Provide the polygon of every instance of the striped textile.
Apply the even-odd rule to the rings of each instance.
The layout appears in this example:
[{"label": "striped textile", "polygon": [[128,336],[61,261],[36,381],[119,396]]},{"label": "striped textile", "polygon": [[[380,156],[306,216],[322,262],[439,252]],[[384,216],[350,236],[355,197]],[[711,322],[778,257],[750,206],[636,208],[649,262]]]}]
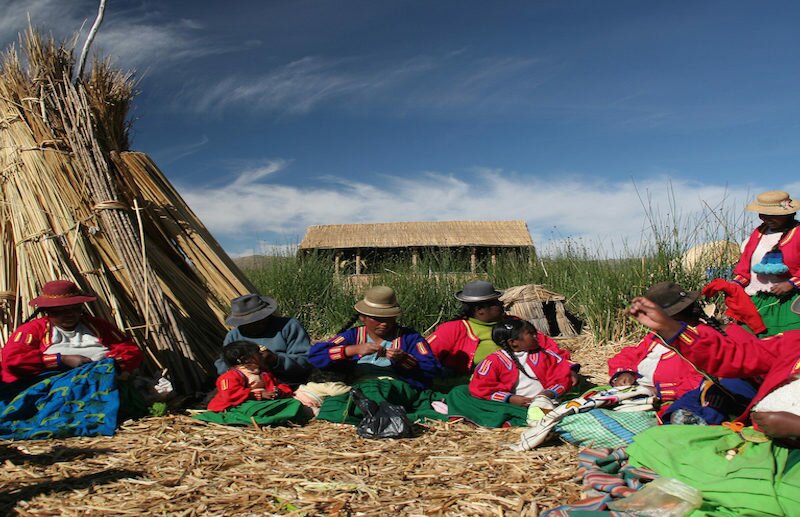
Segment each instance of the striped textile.
[{"label": "striped textile", "polygon": [[635,515],[622,512],[609,512],[607,506],[610,501],[625,497],[638,490],[647,482],[658,477],[655,473],[647,469],[634,467],[628,464],[628,457],[624,448],[603,448],[601,449],[585,449],[580,452],[578,458],[579,467],[577,477],[582,482],[585,498],[575,503],[560,506],[551,510],[543,512],[540,517],[557,517],[590,515],[631,516]]}]

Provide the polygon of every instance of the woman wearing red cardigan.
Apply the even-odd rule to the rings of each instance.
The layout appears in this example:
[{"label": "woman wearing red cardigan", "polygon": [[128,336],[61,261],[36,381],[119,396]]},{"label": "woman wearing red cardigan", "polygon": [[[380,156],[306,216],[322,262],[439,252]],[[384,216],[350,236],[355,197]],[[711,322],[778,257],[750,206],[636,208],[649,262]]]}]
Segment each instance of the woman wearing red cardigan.
[{"label": "woman wearing red cardigan", "polygon": [[786,191],[770,191],[759,194],[754,202],[747,205],[746,210],[758,213],[762,223],[751,235],[745,245],[739,262],[734,270],[734,281],[743,287],[746,293],[752,298],[768,330],[760,336],[772,336],[788,330],[800,330],[800,317],[790,310],[791,303],[800,296],[800,230],[795,215],[800,208],[800,201],[791,198]]}]

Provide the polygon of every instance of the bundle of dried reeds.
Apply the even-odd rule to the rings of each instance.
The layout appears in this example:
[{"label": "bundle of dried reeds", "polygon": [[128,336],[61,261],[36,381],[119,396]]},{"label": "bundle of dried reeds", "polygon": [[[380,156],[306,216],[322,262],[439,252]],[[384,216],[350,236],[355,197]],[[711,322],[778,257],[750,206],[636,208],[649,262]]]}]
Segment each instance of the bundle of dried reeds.
[{"label": "bundle of dried reeds", "polygon": [[127,111],[135,92],[132,74],[112,69],[107,62],[96,62],[88,81],[70,82],[74,60],[72,47],[43,38],[30,29],[21,41],[27,61],[25,66],[14,49],[7,51],[0,64],[0,191],[0,317],[4,318],[3,338],[31,312],[27,303],[46,281],[66,277],[100,298],[90,309],[130,332],[146,352],[150,369],[167,369],[175,387],[186,394],[198,390],[210,379],[225,330],[223,320],[229,299],[254,289],[152,162],[144,154],[127,152]]}]

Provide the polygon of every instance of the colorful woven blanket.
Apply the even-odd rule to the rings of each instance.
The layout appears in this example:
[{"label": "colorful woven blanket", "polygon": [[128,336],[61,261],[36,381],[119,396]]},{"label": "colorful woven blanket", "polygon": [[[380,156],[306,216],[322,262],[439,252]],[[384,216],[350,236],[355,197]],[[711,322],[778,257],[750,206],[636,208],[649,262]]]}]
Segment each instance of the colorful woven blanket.
[{"label": "colorful woven blanket", "polygon": [[62,438],[76,436],[113,435],[116,427],[120,401],[116,378],[116,367],[113,359],[102,359],[65,372],[48,372],[40,375],[33,384],[14,394],[15,385],[3,386],[4,395],[0,401],[0,438],[13,440]]}]

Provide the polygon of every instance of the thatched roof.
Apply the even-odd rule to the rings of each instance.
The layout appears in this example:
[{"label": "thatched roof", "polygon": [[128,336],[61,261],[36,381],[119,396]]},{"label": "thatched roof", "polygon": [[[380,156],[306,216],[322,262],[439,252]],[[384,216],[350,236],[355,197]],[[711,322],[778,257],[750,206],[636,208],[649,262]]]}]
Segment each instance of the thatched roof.
[{"label": "thatched roof", "polygon": [[310,226],[300,246],[300,250],[325,249],[421,247],[463,247],[467,246],[488,247],[532,247],[533,243],[525,221],[442,221],[440,222],[415,222],[325,225]]}]

